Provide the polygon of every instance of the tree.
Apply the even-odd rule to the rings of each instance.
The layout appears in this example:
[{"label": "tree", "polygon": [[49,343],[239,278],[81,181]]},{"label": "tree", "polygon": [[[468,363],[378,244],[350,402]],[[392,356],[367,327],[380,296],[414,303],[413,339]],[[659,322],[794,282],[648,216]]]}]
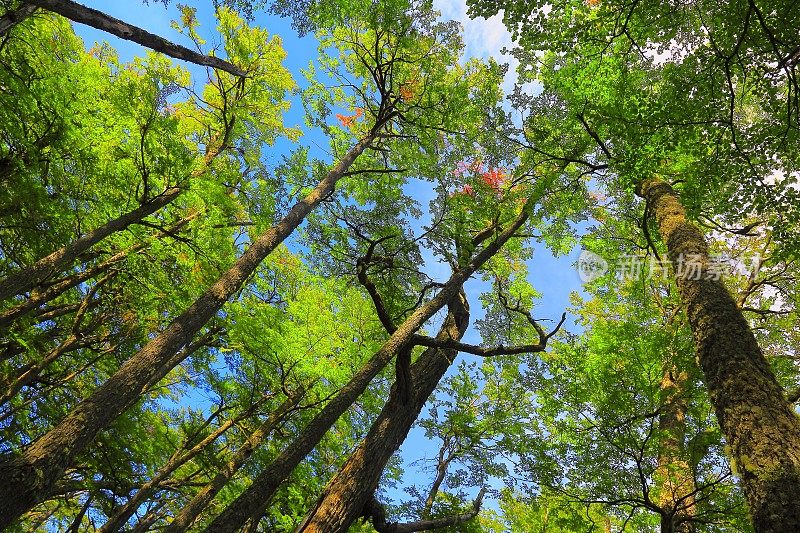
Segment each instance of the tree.
[{"label": "tree", "polygon": [[[504,18],[519,39],[520,81],[542,84],[534,96],[517,87],[505,105],[500,85],[506,70],[493,61],[465,60],[459,26],[439,19],[429,0],[264,2],[214,1],[225,60],[206,54],[197,11],[179,6],[177,27],[194,45],[187,49],[73,2],[0,0],[0,391],[0,522],[11,530],[147,530],[447,531],[654,530],[688,533],[749,529],[742,511],[747,500],[756,531],[796,530],[797,443],[796,292],[797,42],[791,3],[705,2],[683,6],[572,1],[557,4],[475,1],[474,13],[491,14],[504,7]],[[612,268],[573,299],[578,331],[561,331],[566,314],[545,327],[531,278],[543,247],[559,257],[580,243]],[[282,41],[248,24],[260,8],[291,17],[300,32],[314,32],[320,50],[299,90],[283,66]],[[86,49],[59,14],[134,38],[147,47],[212,67],[197,81],[158,52],[122,65],[105,43]],[[416,423],[435,442],[429,480],[403,476],[398,451]],[[291,95],[303,104],[308,140],[282,122]],[[628,260],[646,266],[672,263],[671,278],[629,276]],[[394,502],[386,488],[403,480],[412,498]],[[499,511],[481,507],[484,497],[499,497]]]},{"label": "tree", "polygon": [[[9,497],[3,499],[10,507],[2,513],[7,523],[46,495],[47,491],[78,453],[91,442],[94,436],[111,422],[137,399],[147,385],[165,375],[178,361],[172,361],[172,356],[196,334],[234,292],[238,290],[261,261],[297,227],[311,209],[333,190],[335,184],[361,152],[375,140],[387,121],[391,119],[391,103],[383,100],[374,126],[328,174],[309,195],[294,206],[281,222],[260,236],[224,275],[220,278],[167,328],[135,355],[88,398],[73,409],[62,422],[36,441],[35,445],[27,449],[23,456],[6,458],[1,468],[15,483],[7,485]],[[229,13],[221,26],[230,39],[235,41],[237,52],[243,55],[242,62],[249,63],[255,73],[266,66],[250,62],[261,60],[262,52],[259,48],[268,45],[256,30],[243,35],[236,34],[237,20]],[[226,89],[222,80],[217,98],[224,99],[227,90],[236,90],[232,85]],[[269,73],[263,82],[269,83]],[[12,493],[17,494],[15,499],[9,498]]]},{"label": "tree", "polygon": [[228,62],[213,56],[205,56],[185,47],[171,43],[164,39],[98,11],[68,0],[38,0],[27,2],[21,2],[18,7],[9,9],[3,17],[4,21],[0,26],[0,36],[17,24],[34,14],[37,7],[59,14],[75,22],[83,23],[125,39],[130,40],[154,50],[179,59],[183,59],[204,66],[216,68],[237,76],[245,76],[246,72]]},{"label": "tree", "polygon": [[[383,18],[366,21],[366,34],[378,47],[360,48],[359,36],[336,25],[329,35],[341,50],[341,59],[326,58],[322,67],[346,83],[332,94],[317,80],[303,93],[311,121],[326,131],[341,159],[331,172],[329,163],[308,160],[305,150],[297,150],[280,168],[285,182],[271,181],[259,160],[261,144],[286,131],[278,119],[290,81],[275,64],[283,57],[278,45],[225,10],[219,13],[231,60],[251,74],[244,81],[216,72],[202,95],[187,88],[188,102],[174,102],[172,88],[152,87],[153,102],[144,101],[130,126],[124,123],[97,159],[114,161],[130,132],[142,132],[129,147],[136,182],[129,197],[146,204],[162,185],[180,174],[169,159],[179,153],[190,182],[153,213],[153,223],[137,212],[132,224],[118,224],[88,239],[66,233],[60,242],[40,242],[41,252],[15,264],[19,270],[42,271],[28,288],[10,283],[18,298],[8,303],[7,323],[14,333],[8,340],[8,419],[15,424],[28,409],[41,415],[10,433],[4,467],[16,484],[17,499],[4,498],[7,522],[39,501],[48,521],[80,504],[73,517],[79,524],[91,509],[99,509],[110,518],[107,529],[136,519],[140,530],[168,520],[180,510],[164,493],[169,490],[188,495],[210,467],[228,469],[202,497],[204,503],[233,477],[252,453],[264,460],[255,438],[242,446],[237,428],[211,417],[199,435],[180,427],[181,413],[166,415],[158,403],[170,400],[161,384],[165,376],[177,385],[211,383],[222,413],[231,379],[218,376],[213,362],[239,326],[221,305],[248,286],[259,264],[341,182],[343,192],[364,205],[380,199],[382,206],[401,201],[396,192],[410,173],[437,176],[438,145],[458,146],[461,151],[473,150],[477,132],[483,132],[486,108],[494,108],[499,68],[492,66],[455,67],[459,44],[454,25],[430,25],[430,11],[393,19],[406,5],[401,2],[384,13],[394,24],[388,32]],[[319,444],[388,363],[400,353],[429,318],[458,292],[462,284],[509,240],[530,215],[521,203],[504,222],[484,231],[478,248],[464,252],[462,266],[434,297],[427,286],[390,339],[352,383],[314,415],[288,459],[268,462],[285,476]],[[13,178],[21,168],[40,190],[53,194],[39,170],[51,153],[63,154],[61,143],[78,145],[88,130],[69,130],[67,136],[25,138],[24,127],[18,136],[34,149],[9,145],[7,167]],[[104,47],[88,53],[111,71],[81,78],[131,91],[120,95],[120,104],[134,102],[150,78],[132,72],[130,85],[115,84],[113,56]],[[68,181],[72,161],[63,161],[63,187],[53,196],[62,202],[61,216],[97,228],[83,218],[80,188]],[[144,431],[159,435],[155,449],[141,449],[130,458],[114,441],[149,441],[130,437]],[[7,35],[8,43],[57,19],[38,14],[17,24]],[[293,185],[307,196],[285,214],[275,197]],[[92,470],[114,478],[110,495],[92,484]],[[185,31],[199,43],[192,11],[184,11]],[[199,151],[218,145],[214,159],[196,167]],[[136,319],[117,310],[146,299]],[[101,190],[103,174],[87,164],[92,185]],[[219,448],[231,444],[239,450],[227,460],[217,456]],[[241,253],[243,228],[253,228],[248,249]],[[23,55],[33,43],[49,41],[18,39]],[[41,98],[42,87],[26,87],[34,100]],[[273,423],[265,422],[256,435],[266,436]],[[146,278],[153,293],[135,289]],[[241,403],[242,416],[253,408],[252,400]],[[400,376],[409,362],[400,357],[397,368]],[[338,126],[326,120],[336,107]],[[50,90],[64,89],[45,75]],[[82,369],[67,375],[73,359]],[[428,147],[426,157],[419,157],[419,144]],[[56,259],[36,264],[56,250]],[[439,180],[443,191],[450,187],[448,178]],[[55,392],[68,401],[52,403]],[[49,54],[30,53],[37,62]],[[414,275],[404,278],[412,286],[418,283]],[[197,183],[209,186],[196,195]],[[120,183],[133,185],[124,174]],[[490,88],[476,93],[477,84]],[[72,54],[82,57],[77,45]]]},{"label": "tree", "polygon": [[[705,195],[727,193],[731,207],[746,206],[766,215],[771,208],[755,188],[740,186],[739,176],[754,184],[773,171],[757,152],[789,171],[795,168],[795,152],[782,142],[796,133],[793,115],[771,106],[779,86],[787,88],[788,109],[792,109],[794,65],[784,61],[795,49],[777,33],[794,16],[786,6],[777,6],[768,22],[756,2],[694,6],[683,8],[575,2],[544,15],[537,6],[511,7],[504,17],[526,45],[531,66],[540,62],[531,55],[541,44],[545,35],[556,42],[555,52],[571,50],[562,58],[553,53],[540,72],[553,89],[597,144],[596,158],[609,162],[614,191],[633,189],[644,199],[674,265],[695,256],[706,274],[710,264],[706,239],[687,216],[681,200],[663,176],[672,175],[688,182],[684,188],[694,205],[702,206]],[[772,532],[800,527],[800,511],[791,495],[800,480],[797,441],[800,423],[788,403],[747,322],[723,284],[715,279],[694,280],[678,274],[675,279],[687,310],[707,387],[746,493],[757,529]],[[652,55],[669,47],[674,38],[673,57],[660,66],[653,64]],[[504,3],[474,2],[475,14],[495,13]],[[750,72],[764,68],[769,82],[746,84]],[[574,83],[575,79],[588,80],[591,73],[603,72],[602,83]],[[793,197],[780,193],[785,185],[768,188],[771,199]],[[731,180],[728,173],[738,171],[737,179]],[[719,173],[722,162],[732,164]],[[780,56],[778,67],[768,65]],[[750,425],[758,418],[758,429]]]}]

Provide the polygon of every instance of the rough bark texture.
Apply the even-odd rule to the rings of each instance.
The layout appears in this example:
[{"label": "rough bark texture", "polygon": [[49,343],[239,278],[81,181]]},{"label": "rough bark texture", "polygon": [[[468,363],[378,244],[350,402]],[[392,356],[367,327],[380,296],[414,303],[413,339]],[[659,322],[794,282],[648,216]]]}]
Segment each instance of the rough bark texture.
[{"label": "rough bark texture", "polygon": [[387,342],[325,406],[302,431],[294,441],[263,469],[250,486],[236,499],[227,506],[209,525],[205,531],[211,533],[235,532],[242,528],[248,521],[258,521],[263,514],[270,500],[282,482],[290,475],[292,471],[314,448],[338,419],[359,397],[378,373],[389,363],[395,353],[396,348]]},{"label": "rough bark texture", "polygon": [[[443,350],[428,348],[411,367],[411,379],[410,402],[406,404],[397,382],[392,388],[387,402],[365,438],[359,444],[336,475],[326,486],[317,505],[296,529],[294,533],[309,532],[344,532],[360,516],[374,493],[386,464],[405,439],[425,403],[457,355],[456,350]],[[469,314],[466,299],[462,292],[451,301],[448,314],[436,337],[443,339],[460,340],[468,326]]]},{"label": "rough bark texture", "polygon": [[663,436],[659,443],[658,467],[656,477],[659,505],[662,510],[661,521],[661,533],[693,533],[695,529],[692,519],[695,514],[695,485],[694,474],[685,449],[685,417],[687,405],[684,393],[687,375],[669,364],[665,370],[660,386],[662,398],[659,428]]},{"label": "rough bark texture", "polygon": [[237,76],[246,76],[246,73],[234,65],[217,57],[207,56],[148,32],[138,27],[133,26],[99,11],[68,0],[28,0],[29,3],[60,15],[73,21],[93,27],[129,41],[135,42],[146,47],[174,58],[191,62],[200,65],[219,69]]},{"label": "rough bark texture", "polygon": [[246,462],[254,452],[286,416],[291,411],[296,407],[302,396],[302,390],[288,398],[254,431],[207,485],[202,488],[177,514],[174,519],[163,531],[167,533],[175,533],[187,530],[216,495]]},{"label": "rough bark texture", "polygon": [[648,201],[668,250],[669,259],[676,265],[685,260],[699,261],[704,267],[697,280],[694,271],[676,276],[676,282],[688,315],[694,338],[697,355],[717,418],[729,447],[735,470],[740,478],[756,530],[760,533],[781,533],[800,530],[800,421],[788,403],[746,320],[721,280],[709,279],[705,271],[709,264],[708,247],[701,232],[689,222],[677,195],[669,184],[658,178],[651,178],[639,183],[637,193]]},{"label": "rough bark texture", "polygon": [[135,209],[112,220],[81,237],[64,247],[39,260],[35,263],[0,280],[0,301],[29,291],[51,276],[62,271],[93,246],[108,236],[142,220],[170,203],[181,194],[182,189],[176,187],[168,189],[163,193]]},{"label": "rough bark texture", "polygon": [[6,480],[0,487],[0,528],[5,527],[42,499],[73,461],[94,439],[97,433],[105,429],[126,409],[135,403],[149,384],[167,374],[172,367],[166,366],[171,360],[175,366],[181,362],[173,358],[221,308],[228,298],[235,294],[263,260],[298,227],[312,209],[333,192],[336,183],[368,145],[374,140],[376,133],[371,133],[350,150],[344,157],[306,197],[295,204],[281,221],[257,238],[238,260],[185,311],[174,320],[169,326],[126,362],[102,385],[78,405],[59,423],[18,456],[6,456],[0,463],[0,479]]},{"label": "rough bark texture", "polygon": [[459,292],[464,282],[505,244],[528,219],[528,210],[524,208],[517,218],[489,244],[485,247],[463,268],[455,271],[436,296],[414,311],[373,356],[304,429],[292,444],[288,447],[259,474],[250,486],[207,526],[207,533],[222,533],[238,531],[249,520],[260,518],[278,487],[291,473],[294,468],[308,455],[341,415],[354,403],[374,378],[400,350],[406,347],[420,327]]}]

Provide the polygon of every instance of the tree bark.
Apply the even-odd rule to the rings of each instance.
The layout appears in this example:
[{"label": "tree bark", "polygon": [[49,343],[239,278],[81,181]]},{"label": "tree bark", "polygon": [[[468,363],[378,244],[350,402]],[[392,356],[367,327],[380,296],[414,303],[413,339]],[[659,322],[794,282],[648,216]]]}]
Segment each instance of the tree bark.
[{"label": "tree bark", "polygon": [[[106,271],[116,263],[123,260],[130,255],[147,247],[150,243],[146,241],[141,241],[115,254],[111,257],[84,270],[52,282],[45,287],[34,289],[26,300],[15,306],[0,312],[0,328],[7,327],[22,316],[36,308],[48,303],[72,288]],[[199,212],[185,217],[169,228],[166,232],[157,234],[156,239],[166,235],[172,235],[189,222],[199,216]],[[61,314],[55,313],[44,318],[41,316],[37,317],[37,322],[58,317],[70,311],[64,310]]]},{"label": "tree bark", "polygon": [[174,365],[181,363],[173,358],[242,286],[263,260],[298,227],[312,209],[333,192],[335,185],[355,159],[378,137],[376,128],[355,145],[309,194],[295,204],[281,221],[257,238],[238,260],[187,309],[159,334],[120,367],[108,380],[74,408],[63,420],[36,441],[19,456],[6,456],[0,463],[0,479],[6,480],[0,487],[0,528],[7,526],[43,498],[53,483],[60,478],[73,461],[94,439],[97,434],[109,426],[122,412],[135,403],[149,384],[167,374],[172,369],[165,366],[172,358]]},{"label": "tree bark", "polygon": [[94,9],[86,7],[70,0],[26,0],[31,4],[60,15],[75,22],[87,25],[141,45],[174,58],[183,60],[200,65],[219,69],[234,75],[244,77],[247,73],[232,64],[217,57],[204,55],[183,46],[174,43]]},{"label": "tree bark", "polygon": [[[111,267],[129,256],[142,250],[151,244],[147,241],[141,241],[113,255],[104,261],[91,266],[84,270],[52,282],[45,287],[33,290],[28,298],[23,302],[0,312],[0,330],[11,325],[14,321],[31,311],[53,300],[70,289],[105,272]],[[199,216],[198,212],[185,217],[174,224],[165,232],[156,234],[155,239],[161,238],[165,235],[173,235],[184,226]],[[67,305],[63,306],[56,312],[45,312],[37,317],[37,323],[57,318],[80,308],[77,303],[74,309]]]},{"label": "tree bark", "polygon": [[756,531],[763,533],[800,531],[800,500],[797,496],[800,485],[800,420],[788,403],[744,316],[722,282],[708,274],[709,260],[708,246],[702,234],[688,219],[677,195],[669,184],[657,177],[644,180],[637,185],[637,193],[648,201],[673,265],[694,261],[702,266],[699,276],[689,269],[676,273],[676,283],[687,312],[699,361],[717,418],[727,442],[735,471],[740,478]]},{"label": "tree bark", "polygon": [[695,529],[692,519],[695,515],[695,493],[696,489],[694,475],[685,446],[685,415],[688,408],[684,394],[687,375],[667,362],[660,386],[662,398],[659,420],[659,429],[662,435],[659,443],[658,466],[656,473],[656,479],[658,494],[658,505],[662,509],[661,520],[661,533],[693,533]]},{"label": "tree bark", "polygon": [[528,219],[529,212],[526,206],[507,228],[479,252],[462,268],[455,271],[436,296],[415,310],[361,369],[314,418],[294,441],[259,474],[248,489],[226,507],[207,527],[207,533],[224,533],[238,531],[248,520],[260,518],[278,487],[290,474],[295,467],[308,455],[341,415],[354,403],[374,378],[399,351],[407,347],[420,327],[459,292],[464,282],[505,244]]},{"label": "tree bark", "polygon": [[[311,532],[321,532],[330,533],[347,531],[350,525],[363,514],[363,510],[374,494],[386,464],[405,439],[425,403],[457,355],[457,351],[428,348],[411,367],[411,378],[410,403],[405,405],[397,382],[393,385],[387,402],[365,438],[359,444],[333,479],[329,481],[316,506],[296,529],[294,533]],[[469,312],[466,298],[462,291],[450,302],[448,314],[436,337],[443,340],[461,340],[469,322]]]},{"label": "tree bark", "polygon": [[129,226],[138,222],[169,204],[182,193],[182,189],[173,186],[141,206],[110,221],[95,229],[66,246],[39,260],[35,263],[0,280],[0,301],[22,294],[32,289],[51,276],[62,271],[71,265],[79,257],[93,246],[111,234],[123,230]]},{"label": "tree bark", "polygon": [[209,483],[202,488],[176,515],[172,522],[163,529],[164,533],[175,533],[185,531],[191,526],[216,495],[247,461],[253,453],[264,441],[285,417],[290,412],[295,408],[305,392],[301,390],[293,394],[282,403],[247,439]]}]

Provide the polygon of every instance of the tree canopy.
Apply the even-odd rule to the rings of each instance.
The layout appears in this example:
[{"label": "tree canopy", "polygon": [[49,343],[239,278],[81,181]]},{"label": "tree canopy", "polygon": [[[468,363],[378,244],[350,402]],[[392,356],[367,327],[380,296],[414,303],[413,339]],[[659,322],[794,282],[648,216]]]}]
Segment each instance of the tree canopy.
[{"label": "tree canopy", "polygon": [[[467,57],[462,26],[443,18],[430,0],[215,1],[191,6],[152,1],[173,15],[174,43],[139,20],[122,20],[70,0],[0,0],[0,480],[0,528],[10,531],[291,531],[295,532],[538,531],[782,532],[800,530],[800,375],[797,364],[799,165],[798,13],[793,3],[755,0],[676,2],[597,0],[531,1],[467,0],[471,17],[498,15],[514,37],[515,73],[492,58]],[[108,42],[83,42],[80,24],[143,46],[128,61]],[[557,270],[573,272],[569,307],[557,309],[546,297]],[[302,69],[291,66],[299,55],[285,30],[317,44],[316,58]]]}]

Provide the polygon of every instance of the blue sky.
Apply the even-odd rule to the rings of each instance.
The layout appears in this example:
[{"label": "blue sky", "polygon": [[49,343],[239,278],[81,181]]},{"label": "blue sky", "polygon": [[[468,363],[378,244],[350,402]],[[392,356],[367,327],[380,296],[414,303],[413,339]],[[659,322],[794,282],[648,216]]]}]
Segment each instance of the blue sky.
[{"label": "blue sky", "polygon": [[[580,250],[576,250],[568,257],[556,258],[542,246],[537,246],[530,266],[531,282],[543,296],[533,315],[539,318],[557,319],[567,307],[570,292],[580,290],[580,282],[574,265]],[[466,56],[485,58],[492,57],[502,62],[511,62],[511,69],[504,87],[509,92],[513,86],[513,70],[515,65],[510,57],[501,53],[501,49],[512,45],[511,39],[498,17],[487,20],[471,20],[466,16],[466,4],[460,0],[435,0],[434,4],[444,18],[457,20],[463,24]],[[180,18],[175,1],[167,7],[156,2],[146,5],[139,2],[119,1],[82,0],[84,4],[146,29],[169,40],[192,47],[192,43],[171,27],[170,21]],[[299,39],[287,20],[257,12],[255,23],[282,38],[288,55],[285,64],[300,85],[304,81],[299,69],[304,68],[317,57],[317,41],[310,36]],[[427,442],[421,430],[415,429],[403,445],[402,457],[407,469],[407,481],[416,484],[424,491],[433,478],[419,472],[410,464],[424,457],[435,457],[438,443]],[[95,41],[106,41],[118,50],[122,62],[145,53],[143,47],[79,24],[76,29],[84,39],[87,47],[91,47]],[[197,8],[202,34],[208,36],[207,47],[214,47],[213,31],[214,21],[211,1],[191,2],[183,1]],[[471,280],[466,287],[472,301],[473,323],[483,315],[476,297],[485,287],[477,280]],[[433,192],[424,188],[430,184],[421,183],[409,186],[408,191],[418,198],[423,208],[427,207]],[[284,120],[288,126],[303,125],[302,108],[296,102]],[[288,152],[289,144],[286,142],[275,147],[268,158],[276,162],[280,154]],[[450,270],[427,264],[428,272],[439,278],[446,277]],[[187,63],[182,63],[196,77],[205,76],[205,70]],[[466,335],[465,342],[479,343],[480,339],[473,327]],[[314,134],[311,132],[300,141],[313,147]],[[400,490],[392,490],[389,495],[399,500],[405,496]],[[461,354],[460,358],[468,360],[473,357]],[[457,364],[451,368],[451,374],[456,370]]]}]

